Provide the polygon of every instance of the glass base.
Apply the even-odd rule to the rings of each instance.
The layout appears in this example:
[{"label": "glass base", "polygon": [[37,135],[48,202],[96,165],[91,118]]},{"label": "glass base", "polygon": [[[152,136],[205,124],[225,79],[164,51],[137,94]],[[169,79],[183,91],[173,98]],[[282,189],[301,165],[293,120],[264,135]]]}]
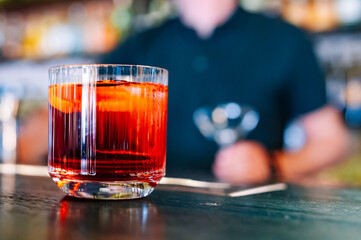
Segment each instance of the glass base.
[{"label": "glass base", "polygon": [[96,182],[88,181],[66,180],[60,180],[59,178],[53,177],[53,179],[60,189],[62,189],[67,195],[79,198],[96,199],[108,200],[129,199],[135,199],[142,198],[147,196],[153,192],[154,188],[157,183],[135,182]]}]

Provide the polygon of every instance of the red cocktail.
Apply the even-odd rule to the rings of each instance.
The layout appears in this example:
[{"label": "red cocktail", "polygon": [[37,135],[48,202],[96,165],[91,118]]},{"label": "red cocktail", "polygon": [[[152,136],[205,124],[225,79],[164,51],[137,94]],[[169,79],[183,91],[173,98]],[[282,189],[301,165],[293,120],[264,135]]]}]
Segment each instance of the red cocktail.
[{"label": "red cocktail", "polygon": [[79,83],[58,83],[49,85],[49,172],[59,187],[72,196],[92,198],[135,198],[145,196],[149,194],[165,174],[166,136],[167,108],[167,101],[168,89],[167,85],[155,81],[134,82],[122,80],[98,80]]}]

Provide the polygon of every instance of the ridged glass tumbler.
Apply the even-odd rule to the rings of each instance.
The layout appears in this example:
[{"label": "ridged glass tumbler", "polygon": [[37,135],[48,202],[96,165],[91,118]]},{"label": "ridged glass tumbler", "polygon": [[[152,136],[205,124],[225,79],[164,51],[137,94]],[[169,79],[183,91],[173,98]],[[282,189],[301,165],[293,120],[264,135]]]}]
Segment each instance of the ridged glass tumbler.
[{"label": "ridged glass tumbler", "polygon": [[60,189],[71,196],[85,198],[116,199],[131,199],[144,197],[150,194],[165,174],[168,85],[168,72],[164,69],[153,67],[133,65],[68,65],[54,67],[49,70],[49,149],[48,161],[49,173]]}]

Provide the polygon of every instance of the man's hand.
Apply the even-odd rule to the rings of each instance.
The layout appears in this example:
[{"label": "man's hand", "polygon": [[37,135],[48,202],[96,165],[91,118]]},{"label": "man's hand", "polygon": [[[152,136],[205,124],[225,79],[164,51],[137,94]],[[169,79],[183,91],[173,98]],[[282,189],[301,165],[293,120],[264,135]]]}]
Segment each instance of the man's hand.
[{"label": "man's hand", "polygon": [[213,171],[216,177],[225,182],[237,185],[244,185],[260,183],[264,182],[268,180],[270,176],[270,166],[269,162],[270,160],[266,150],[261,144],[254,142],[247,141],[243,141],[221,150],[217,153],[214,165],[213,166]]}]

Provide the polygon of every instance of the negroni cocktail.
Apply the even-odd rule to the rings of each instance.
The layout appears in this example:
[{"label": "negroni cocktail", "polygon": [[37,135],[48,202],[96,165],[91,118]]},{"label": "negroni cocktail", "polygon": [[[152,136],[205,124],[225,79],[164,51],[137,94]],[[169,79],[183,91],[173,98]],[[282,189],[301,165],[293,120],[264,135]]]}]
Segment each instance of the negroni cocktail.
[{"label": "negroni cocktail", "polygon": [[121,80],[99,80],[85,83],[61,83],[49,85],[49,172],[59,187],[71,195],[79,197],[133,198],[144,196],[144,192],[137,196],[137,192],[148,188],[152,190],[165,174],[166,139],[167,105],[168,89],[167,85],[155,82],[136,82]]}]

